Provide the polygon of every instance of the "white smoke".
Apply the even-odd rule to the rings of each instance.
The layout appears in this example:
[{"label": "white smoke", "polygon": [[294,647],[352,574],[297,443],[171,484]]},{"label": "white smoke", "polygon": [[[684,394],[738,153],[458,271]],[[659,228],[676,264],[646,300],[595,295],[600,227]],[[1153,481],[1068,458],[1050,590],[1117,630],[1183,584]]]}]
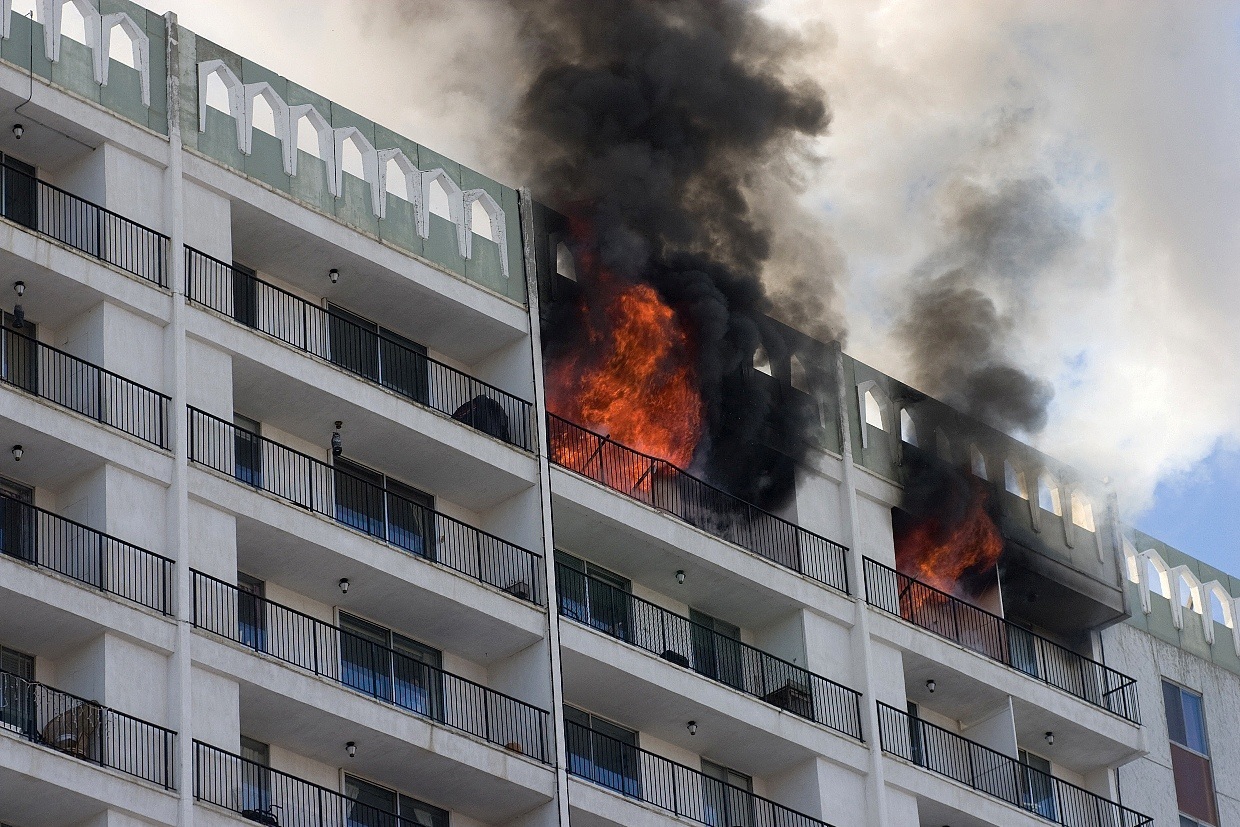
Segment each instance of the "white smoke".
[{"label": "white smoke", "polygon": [[[1047,181],[1053,200],[1075,216],[1078,235],[1066,253],[1019,284],[988,284],[1004,320],[1010,361],[1053,382],[1056,394],[1037,446],[1093,475],[1112,477],[1129,514],[1148,505],[1157,480],[1190,466],[1221,442],[1240,439],[1240,298],[1235,263],[1240,260],[1240,16],[1233,3],[1171,0],[1090,3],[942,0],[765,0],[764,13],[795,25],[822,47],[809,57],[815,76],[828,88],[834,119],[810,198],[847,262],[846,308],[850,353],[900,378],[915,381],[916,369],[893,330],[906,307],[910,277],[943,250],[963,192],[997,192],[1013,181]],[[182,24],[408,136],[497,178],[509,176],[502,148],[510,134],[504,122],[524,88],[520,50],[555,46],[522,41],[520,19],[493,0],[266,0],[165,0]]]}]

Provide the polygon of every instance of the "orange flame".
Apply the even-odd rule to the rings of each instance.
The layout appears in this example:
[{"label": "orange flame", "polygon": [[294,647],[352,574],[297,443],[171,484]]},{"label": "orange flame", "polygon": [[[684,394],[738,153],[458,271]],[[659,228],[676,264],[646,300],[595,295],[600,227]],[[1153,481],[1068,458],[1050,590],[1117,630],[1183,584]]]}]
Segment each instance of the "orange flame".
[{"label": "orange flame", "polygon": [[[583,304],[579,317],[588,328],[584,340],[588,344],[548,365],[546,383],[552,412],[626,446],[684,468],[690,463],[702,432],[703,410],[697,383],[692,342],[673,311],[648,284],[625,284],[605,270],[598,270],[590,284],[595,313]],[[574,467],[571,457],[557,456],[557,460]]]},{"label": "orange flame", "polygon": [[[964,517],[951,525],[945,525],[942,518],[935,516],[924,519],[896,536],[896,565],[900,572],[946,593],[970,602],[979,595],[977,586],[992,579],[1004,546],[1002,535],[988,513],[986,506],[988,495],[983,486],[974,481],[972,496]],[[918,603],[930,596],[924,590],[920,590]]]}]

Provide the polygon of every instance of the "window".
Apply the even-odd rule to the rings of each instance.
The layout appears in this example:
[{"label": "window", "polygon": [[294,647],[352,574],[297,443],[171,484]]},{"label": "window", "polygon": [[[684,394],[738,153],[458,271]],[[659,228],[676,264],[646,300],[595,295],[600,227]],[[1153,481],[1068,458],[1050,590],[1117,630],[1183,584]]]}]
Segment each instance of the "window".
[{"label": "window", "polygon": [[355,136],[344,140],[341,151],[341,167],[343,171],[359,179],[365,179],[364,161],[362,151]]},{"label": "window", "polygon": [[342,680],[346,685],[414,712],[438,720],[443,720],[443,683],[441,667],[442,657],[441,652],[382,626],[342,612],[340,616],[340,636]]},{"label": "window", "polygon": [[234,261],[232,266],[231,275],[233,298],[233,318],[240,323],[250,327],[257,327],[259,315],[258,302],[258,283],[256,270]]},{"label": "window", "polygon": [[773,375],[769,357],[764,347],[759,345],[754,354],[752,362],[754,370],[769,376]]},{"label": "window", "polygon": [[703,796],[706,814],[706,823],[714,827],[747,827],[756,824],[752,791],[752,777],[703,759],[702,763],[703,781]]},{"label": "window", "polygon": [[241,735],[240,744],[240,754],[243,761],[241,767],[242,816],[258,821],[258,816],[272,814],[269,745]]},{"label": "window", "polygon": [[30,682],[34,682],[35,660],[33,656],[0,646],[0,670],[5,674],[0,674],[0,727],[5,727],[19,732],[24,732],[37,725],[34,694]]},{"label": "window", "polygon": [[436,177],[430,182],[428,198],[428,207],[430,214],[438,216],[450,222],[455,222],[451,212],[449,194],[445,185],[440,178]]},{"label": "window", "polygon": [[[296,123],[294,127],[297,149],[317,158],[322,159],[319,128],[309,115],[303,115]],[[208,99],[208,105],[212,105]]]},{"label": "window", "polygon": [[334,460],[334,479],[336,520],[387,541],[409,552],[431,559],[436,558],[433,496],[367,467],[337,456]]},{"label": "window", "polygon": [[392,158],[387,161],[385,177],[387,194],[408,202],[410,198],[408,188],[408,180],[404,171],[396,158]]},{"label": "window", "polygon": [[1181,814],[1206,825],[1218,825],[1218,814],[1213,785],[1209,747],[1201,695],[1164,679],[1162,684],[1164,704],[1178,806]]},{"label": "window", "polygon": [[[3,165],[0,169],[3,175],[0,211],[7,218],[23,226],[34,229],[39,227],[37,203],[37,167],[21,161],[7,154],[0,153],[0,161]],[[65,233],[64,229],[60,229],[60,233]]]},{"label": "window", "polygon": [[1208,601],[1209,605],[1210,615],[1214,622],[1225,626],[1231,628],[1233,624],[1230,614],[1224,604],[1225,599],[1230,602],[1230,595],[1220,596],[1217,582],[1209,591]]},{"label": "window", "polygon": [[66,2],[63,7],[62,17],[61,36],[83,44],[87,43],[87,34],[86,30],[87,22],[81,11],[74,2]]},{"label": "window", "polygon": [[622,640],[628,640],[631,633],[630,622],[630,605],[631,581],[609,570],[561,551],[556,551],[557,570],[559,574],[560,608],[562,614]]},{"label": "window", "polygon": [[259,422],[234,412],[234,424],[237,428],[234,432],[234,477],[239,481],[257,487],[262,487],[262,442],[259,432],[261,427]]},{"label": "window", "polygon": [[238,591],[238,627],[240,642],[259,651],[265,651],[266,614],[265,597],[265,585],[263,581],[238,571],[237,579]]},{"label": "window", "polygon": [[0,477],[0,552],[27,561],[35,561],[37,521],[33,507],[33,489]]},{"label": "window", "polygon": [[630,796],[641,798],[641,782],[637,732],[620,726],[578,709],[566,705],[564,709],[567,747],[569,755],[569,772],[575,775]]},{"label": "window", "polygon": [[811,381],[807,370],[804,363],[797,354],[793,354],[790,359],[790,381],[793,388],[807,394],[812,392]]},{"label": "window", "polygon": [[206,91],[206,106],[232,116],[232,101],[229,89],[220,71],[215,71],[207,78]]},{"label": "window", "polygon": [[275,112],[271,103],[264,94],[259,94],[254,97],[252,105],[251,118],[251,124],[253,128],[272,136],[277,135],[276,127]]},{"label": "window", "polygon": [[742,650],[740,643],[740,629],[697,610],[690,609],[690,620],[696,625],[690,628],[693,657],[692,668],[699,673],[737,688],[743,688]]},{"label": "window", "polygon": [[425,347],[369,320],[333,305],[328,308],[329,358],[334,364],[423,404],[429,404],[429,366]]},{"label": "window", "polygon": [[118,22],[110,29],[109,58],[131,68],[136,68],[135,53],[135,42],[124,26]]},{"label": "window", "polygon": [[491,241],[495,241],[494,233],[491,221],[491,216],[482,202],[475,200],[471,206],[471,226],[472,232],[481,237]]},{"label": "window", "polygon": [[1019,779],[1022,804],[1025,808],[1052,821],[1057,821],[1057,810],[1054,785],[1052,779],[1050,761],[1021,749],[1018,754],[1021,766]]},{"label": "window", "polygon": [[1170,598],[1170,586],[1164,571],[1151,559],[1146,557],[1146,578],[1149,592],[1165,598]]},{"label": "window", "polygon": [[353,800],[346,818],[347,827],[394,827],[399,823],[400,827],[447,827],[449,815],[446,811],[368,781],[345,774],[345,795]]}]

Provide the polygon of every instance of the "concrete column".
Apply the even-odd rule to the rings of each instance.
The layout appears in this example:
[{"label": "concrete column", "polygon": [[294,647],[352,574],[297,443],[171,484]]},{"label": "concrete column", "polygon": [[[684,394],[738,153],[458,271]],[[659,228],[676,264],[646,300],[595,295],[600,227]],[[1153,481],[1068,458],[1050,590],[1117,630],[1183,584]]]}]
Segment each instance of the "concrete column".
[{"label": "concrete column", "polygon": [[556,758],[558,821],[559,827],[569,827],[568,777],[567,772],[568,760],[563,712],[563,691],[561,671],[560,644],[554,561],[554,547],[547,424],[545,406],[545,387],[541,348],[537,259],[534,248],[533,203],[529,191],[523,188],[519,191],[524,267],[527,283],[527,304],[530,322],[532,368],[539,464],[539,485],[542,522],[542,550],[544,557],[547,600],[549,666],[551,677],[551,716],[553,724]]}]

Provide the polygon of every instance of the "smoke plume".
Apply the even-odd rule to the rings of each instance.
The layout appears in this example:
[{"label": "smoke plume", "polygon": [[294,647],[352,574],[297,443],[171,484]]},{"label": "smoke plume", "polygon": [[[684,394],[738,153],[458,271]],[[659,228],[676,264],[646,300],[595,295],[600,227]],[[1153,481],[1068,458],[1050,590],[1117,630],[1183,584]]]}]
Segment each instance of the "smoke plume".
[{"label": "smoke plume", "polygon": [[[790,33],[767,22],[744,0],[596,0],[508,0],[523,16],[525,37],[536,44],[532,80],[517,109],[519,174],[541,197],[591,230],[575,240],[578,256],[627,281],[650,283],[675,311],[690,335],[707,427],[694,465],[732,492],[765,505],[775,505],[789,490],[791,468],[758,446],[768,428],[796,428],[763,375],[744,370],[761,344],[774,349],[763,318],[775,309],[761,278],[773,258],[779,216],[795,212],[794,205],[777,206],[772,191],[795,192],[798,169],[813,163],[809,140],[824,134],[831,119],[820,86],[789,74],[788,59],[803,47]],[[591,346],[561,313],[544,331],[548,360],[554,362],[562,352]],[[587,303],[593,301],[589,282],[582,284]]]},{"label": "smoke plume", "polygon": [[1076,218],[1055,198],[1049,181],[1038,179],[1006,180],[990,188],[967,182],[948,189],[950,202],[942,231],[942,243],[913,273],[907,286],[909,298],[895,331],[907,346],[919,388],[1003,431],[1036,433],[1045,427],[1054,390],[1051,383],[1020,368],[1012,359],[1014,320],[1023,315],[1025,298],[1038,288],[1061,255],[1069,251],[1077,241]]}]

